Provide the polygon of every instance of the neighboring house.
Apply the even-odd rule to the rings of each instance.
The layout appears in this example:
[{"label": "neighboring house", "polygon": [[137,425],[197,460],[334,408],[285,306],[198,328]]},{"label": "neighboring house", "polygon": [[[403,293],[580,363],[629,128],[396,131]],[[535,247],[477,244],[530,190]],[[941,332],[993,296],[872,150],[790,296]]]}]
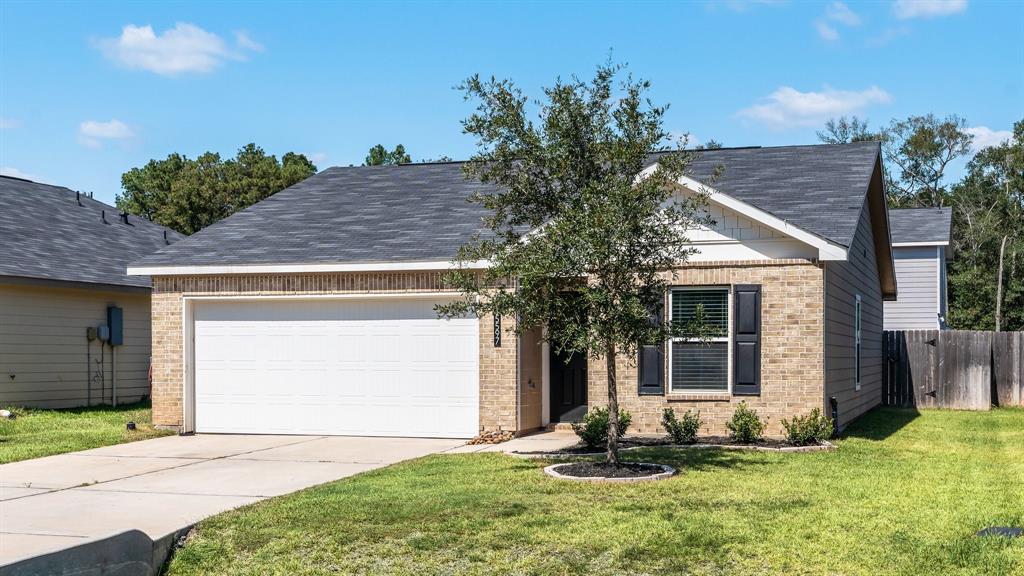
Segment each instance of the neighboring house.
[{"label": "neighboring house", "polygon": [[[115,385],[119,403],[136,401],[149,394],[150,322],[150,279],[126,275],[126,264],[183,237],[179,234],[137,217],[120,215],[117,209],[68,189],[4,176],[0,178],[0,406],[16,405],[49,408],[72,407],[113,402]],[[120,314],[122,343],[116,347],[102,341],[86,330],[109,325],[113,315],[115,329]]]},{"label": "neighboring house", "polygon": [[884,330],[896,330],[945,329],[947,314],[947,286],[946,263],[952,259],[952,250],[950,245],[952,208],[917,208],[913,209],[890,209],[889,214],[895,269],[900,290],[898,299],[884,303]]},{"label": "neighboring house", "polygon": [[[482,208],[465,198],[487,187],[465,179],[459,162],[328,169],[133,265],[128,272],[153,277],[154,377],[154,422],[186,431],[209,432],[470,437],[483,430],[530,431],[605,402],[603,360],[559,357],[542,344],[539,328],[515,336],[513,318],[437,319],[433,305],[458,297],[441,279],[460,245],[481,227]],[[619,399],[641,433],[658,431],[663,407],[699,410],[709,432],[717,434],[743,399],[769,419],[769,433],[781,434],[780,419],[836,404],[842,427],[881,401],[882,301],[896,296],[878,143],[856,144],[708,150],[692,167],[697,178],[706,178],[720,165],[725,168],[709,197],[715,226],[692,234],[700,253],[680,269],[665,300],[667,313],[683,319],[699,302],[729,335],[708,345],[677,341],[645,349],[639,358],[621,358]],[[686,195],[700,185],[684,177],[678,191]]]}]

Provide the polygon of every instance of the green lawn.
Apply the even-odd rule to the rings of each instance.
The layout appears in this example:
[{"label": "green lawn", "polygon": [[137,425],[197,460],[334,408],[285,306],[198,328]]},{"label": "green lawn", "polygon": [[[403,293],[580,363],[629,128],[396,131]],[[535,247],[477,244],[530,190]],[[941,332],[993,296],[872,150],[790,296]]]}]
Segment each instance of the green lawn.
[{"label": "green lawn", "polygon": [[[17,415],[16,420],[0,419],[0,464],[150,438],[170,434],[171,432],[154,429],[151,423],[151,411],[148,403],[113,407],[98,407],[52,410],[11,408]],[[137,425],[137,431],[126,431],[126,423],[133,420]]]},{"label": "green lawn", "polygon": [[629,485],[593,485],[554,480],[541,475],[542,463],[496,454],[446,455],[423,458],[246,507],[205,520],[171,562],[169,575],[244,574],[507,574],[511,575],[730,574],[940,574],[1024,574],[1024,539],[976,538],[972,533],[989,525],[1024,525],[1024,410],[999,410],[988,413],[936,411],[921,413],[880,409],[861,420],[833,452],[790,454],[654,448],[628,454],[629,459],[669,463],[683,472],[669,481]]}]

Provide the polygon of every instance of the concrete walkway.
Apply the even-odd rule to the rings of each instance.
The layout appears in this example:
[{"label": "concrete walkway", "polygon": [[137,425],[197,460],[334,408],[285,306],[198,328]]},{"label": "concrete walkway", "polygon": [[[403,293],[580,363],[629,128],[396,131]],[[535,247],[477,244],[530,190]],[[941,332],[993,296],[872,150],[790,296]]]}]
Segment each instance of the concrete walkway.
[{"label": "concrete walkway", "polygon": [[176,532],[204,518],[223,511],[409,459],[462,447],[465,441],[436,439],[234,435],[196,435],[167,437],[0,465],[0,566],[19,559],[75,546],[89,540],[137,528],[154,539]]}]

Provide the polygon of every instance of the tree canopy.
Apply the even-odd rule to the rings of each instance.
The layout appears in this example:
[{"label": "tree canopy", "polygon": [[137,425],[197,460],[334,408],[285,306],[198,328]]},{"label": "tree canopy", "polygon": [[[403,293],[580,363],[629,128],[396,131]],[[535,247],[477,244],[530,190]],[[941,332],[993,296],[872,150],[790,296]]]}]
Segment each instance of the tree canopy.
[{"label": "tree canopy", "polygon": [[399,143],[393,151],[388,151],[383,145],[378,144],[370,148],[364,162],[364,166],[393,165],[407,163],[411,163],[411,156],[407,154],[403,145]]},{"label": "tree canopy", "polygon": [[[465,132],[477,138],[478,151],[465,166],[467,176],[496,187],[470,199],[488,209],[487,233],[462,246],[457,260],[462,267],[450,273],[447,280],[462,290],[466,298],[438,309],[447,316],[470,312],[515,318],[518,332],[544,325],[547,339],[556,351],[605,359],[610,414],[618,414],[615,361],[621,355],[634,359],[639,344],[663,340],[675,328],[652,320],[652,310],[659,306],[673,276],[670,271],[691,255],[686,233],[702,221],[703,196],[676,197],[674,184],[685,171],[694,154],[677,147],[660,155],[657,169],[645,171],[650,153],[670,141],[661,124],[667,108],[651,105],[646,98],[650,83],[629,78],[617,83],[618,65],[599,66],[592,81],[559,81],[545,89],[536,120],[531,119],[529,101],[511,81],[471,77],[461,86],[468,99],[478,102],[477,110],[462,123]],[[608,460],[617,464],[617,418],[610,417],[608,432]],[[466,264],[483,260],[490,262],[484,271],[471,270]]]},{"label": "tree canopy", "polygon": [[911,116],[904,120],[893,120],[881,133],[883,153],[886,164],[886,186],[890,205],[902,207],[941,207],[946,205],[947,185],[945,181],[946,171],[951,162],[968,154],[973,139],[963,118],[953,115],[940,119],[931,114],[920,116]]},{"label": "tree canopy", "polygon": [[285,154],[280,161],[273,155],[267,155],[262,148],[250,143],[240,149],[235,158],[223,159],[218,153],[207,152],[194,159],[175,153],[162,160],[151,160],[145,166],[132,169],[122,175],[122,194],[117,195],[116,204],[118,208],[128,213],[138,215],[185,234],[191,234],[259,201],[316,173],[317,167],[303,155],[290,152]]},{"label": "tree canopy", "polygon": [[870,132],[867,119],[863,120],[853,115],[849,120],[844,116],[837,119],[833,118],[826,122],[824,130],[817,131],[817,137],[821,142],[829,144],[839,144],[866,141],[881,140],[880,134]]},{"label": "tree canopy", "polygon": [[953,260],[950,266],[950,323],[954,328],[1024,330],[1024,120],[1015,123],[1012,139],[1008,142],[981,150],[969,163],[967,176],[952,188],[949,199],[953,209]]}]

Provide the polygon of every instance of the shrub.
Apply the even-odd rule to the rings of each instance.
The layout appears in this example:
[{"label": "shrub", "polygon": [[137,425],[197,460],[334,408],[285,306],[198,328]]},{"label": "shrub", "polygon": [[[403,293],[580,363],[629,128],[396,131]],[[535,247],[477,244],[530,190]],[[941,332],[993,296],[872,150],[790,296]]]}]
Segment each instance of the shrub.
[{"label": "shrub", "polygon": [[681,444],[689,444],[695,442],[701,423],[699,412],[692,412],[688,410],[683,415],[681,419],[677,418],[675,411],[671,408],[664,408],[663,415],[661,423],[674,443]]},{"label": "shrub", "polygon": [[731,419],[726,425],[733,440],[739,443],[748,444],[753,443],[761,439],[765,427],[764,423],[758,416],[755,410],[748,407],[744,400],[738,406]]},{"label": "shrub", "polygon": [[815,408],[806,416],[794,416],[791,421],[780,420],[786,432],[788,442],[800,446],[818,444],[832,436],[834,428],[832,419],[823,415],[819,408]]},{"label": "shrub", "polygon": [[[599,447],[607,443],[607,436],[609,412],[606,407],[596,407],[588,410],[581,421],[572,423],[572,429],[588,447]],[[625,434],[631,422],[631,415],[627,412],[620,409],[618,419],[618,431],[620,438]]]}]

